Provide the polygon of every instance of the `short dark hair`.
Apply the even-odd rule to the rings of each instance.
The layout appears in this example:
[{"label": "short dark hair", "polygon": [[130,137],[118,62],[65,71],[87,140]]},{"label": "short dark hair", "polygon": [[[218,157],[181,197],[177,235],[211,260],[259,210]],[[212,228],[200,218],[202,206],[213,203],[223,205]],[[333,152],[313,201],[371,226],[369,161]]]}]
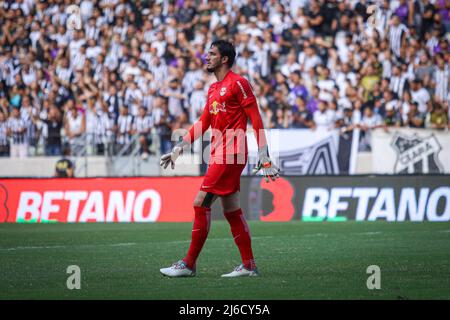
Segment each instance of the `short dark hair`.
[{"label": "short dark hair", "polygon": [[232,43],[228,41],[224,40],[218,40],[213,42],[212,41],[211,47],[216,47],[218,50],[221,56],[225,56],[229,58],[227,64],[230,69],[234,63],[236,55],[236,51]]}]

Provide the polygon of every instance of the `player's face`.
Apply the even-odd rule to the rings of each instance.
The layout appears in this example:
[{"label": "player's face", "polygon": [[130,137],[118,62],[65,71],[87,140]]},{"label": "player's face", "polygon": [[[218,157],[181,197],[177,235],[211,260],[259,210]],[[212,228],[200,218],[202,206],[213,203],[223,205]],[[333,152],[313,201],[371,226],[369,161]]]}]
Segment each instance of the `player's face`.
[{"label": "player's face", "polygon": [[213,72],[219,68],[220,68],[223,63],[222,58],[219,51],[216,47],[211,47],[208,52],[206,58],[206,67],[208,72]]}]

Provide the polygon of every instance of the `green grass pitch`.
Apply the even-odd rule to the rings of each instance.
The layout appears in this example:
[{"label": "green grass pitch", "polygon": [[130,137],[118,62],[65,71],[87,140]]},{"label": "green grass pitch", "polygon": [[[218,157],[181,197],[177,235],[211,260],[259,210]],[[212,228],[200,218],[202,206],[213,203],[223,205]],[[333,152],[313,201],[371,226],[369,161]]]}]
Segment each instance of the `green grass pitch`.
[{"label": "green grass pitch", "polygon": [[[158,271],[185,255],[190,241],[191,223],[119,224],[0,224],[0,299],[250,299],[450,299],[450,223],[327,222],[302,222],[274,223],[250,222],[255,257],[261,273],[259,278],[222,279],[219,275],[231,271],[240,261],[238,251],[233,241],[226,221],[212,221],[210,234],[198,261],[196,278],[164,278]],[[81,270],[81,290],[68,290],[66,286],[68,265],[78,265]],[[381,270],[381,289],[369,290],[366,285],[369,265],[378,265]]]}]

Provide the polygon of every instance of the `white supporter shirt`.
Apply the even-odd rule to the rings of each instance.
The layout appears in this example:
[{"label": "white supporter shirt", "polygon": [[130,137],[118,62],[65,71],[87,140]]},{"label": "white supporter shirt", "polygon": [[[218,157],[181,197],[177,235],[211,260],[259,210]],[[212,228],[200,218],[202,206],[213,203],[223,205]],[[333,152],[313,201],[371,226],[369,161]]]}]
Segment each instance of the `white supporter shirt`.
[{"label": "white supporter shirt", "polygon": [[83,0],[80,5],[80,13],[83,19],[85,20],[91,17],[93,12],[94,6],[93,2],[89,0]]},{"label": "white supporter shirt", "polygon": [[334,124],[335,118],[335,113],[330,110],[327,110],[323,112],[321,112],[318,110],[316,110],[313,115],[313,119],[317,127],[317,129],[322,130],[327,130],[332,129]]},{"label": "white supporter shirt", "polygon": [[372,117],[368,117],[364,116],[362,118],[361,123],[369,128],[373,128],[375,126],[382,124],[382,120],[379,114],[373,114]]},{"label": "white supporter shirt", "polygon": [[83,39],[78,39],[80,40],[73,40],[69,42],[69,46],[70,52],[71,57],[78,53],[79,49],[87,42]]},{"label": "white supporter shirt", "polygon": [[427,104],[429,100],[430,102],[430,96],[428,92],[425,88],[422,88],[416,91],[411,90],[410,92],[411,94],[412,100],[418,103],[418,111],[423,113],[427,111]]},{"label": "white supporter shirt", "polygon": [[86,57],[89,59],[95,59],[100,53],[101,55],[102,50],[100,46],[91,46],[93,47],[88,47],[86,50]]},{"label": "white supporter shirt", "polygon": [[297,71],[301,69],[299,64],[298,63],[294,63],[290,65],[286,64],[284,64],[280,69],[280,71],[284,76],[289,77],[289,75],[295,71]]},{"label": "white supporter shirt", "polygon": [[122,75],[124,79],[127,79],[128,76],[131,75],[135,77],[140,76],[141,74],[141,70],[138,66],[132,67],[131,65],[127,65],[124,69],[123,74],[124,75]]},{"label": "white supporter shirt", "polygon": [[309,57],[303,52],[301,52],[298,57],[298,60],[301,66],[303,66],[303,71],[306,72],[310,70],[312,68],[322,63],[321,59],[316,55]]},{"label": "white supporter shirt", "polygon": [[189,101],[189,119],[190,123],[195,123],[198,119],[201,114],[206,103],[206,95],[204,91],[202,90],[197,90],[193,91]]},{"label": "white supporter shirt", "polygon": [[138,134],[146,134],[150,133],[153,126],[153,119],[148,115],[143,116],[145,117],[141,117],[139,116],[134,118],[133,128],[135,129]]}]

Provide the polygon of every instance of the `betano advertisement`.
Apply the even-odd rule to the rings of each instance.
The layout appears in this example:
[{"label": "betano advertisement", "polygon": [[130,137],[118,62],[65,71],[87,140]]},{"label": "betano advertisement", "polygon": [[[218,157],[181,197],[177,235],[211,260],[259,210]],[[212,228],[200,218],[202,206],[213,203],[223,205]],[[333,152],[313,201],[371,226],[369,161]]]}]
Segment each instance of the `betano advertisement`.
[{"label": "betano advertisement", "polygon": [[304,221],[344,221],[348,220],[365,221],[450,221],[450,175],[422,176],[404,176],[321,176],[283,177],[278,186],[274,184],[267,184],[259,179],[251,178],[244,180],[245,191],[241,186],[242,205],[251,217],[265,221],[288,221],[292,219],[300,219]]},{"label": "betano advertisement", "polygon": [[[405,175],[401,176],[285,176],[272,183],[266,183],[261,177],[241,177],[241,206],[249,219],[268,222],[297,220],[314,221],[450,221],[450,175],[438,175],[416,176]],[[202,181],[202,177],[160,177],[156,178],[88,178],[66,179],[0,179],[0,222],[37,223],[63,222],[77,223],[92,222],[189,222],[193,220],[193,201]],[[213,206],[213,219],[223,219],[219,200]]]},{"label": "betano advertisement", "polygon": [[10,179],[0,180],[0,203],[4,204],[0,211],[0,221],[5,222],[120,222],[191,221],[192,203],[202,179],[198,177],[184,177],[182,178],[93,178],[61,179]]}]

